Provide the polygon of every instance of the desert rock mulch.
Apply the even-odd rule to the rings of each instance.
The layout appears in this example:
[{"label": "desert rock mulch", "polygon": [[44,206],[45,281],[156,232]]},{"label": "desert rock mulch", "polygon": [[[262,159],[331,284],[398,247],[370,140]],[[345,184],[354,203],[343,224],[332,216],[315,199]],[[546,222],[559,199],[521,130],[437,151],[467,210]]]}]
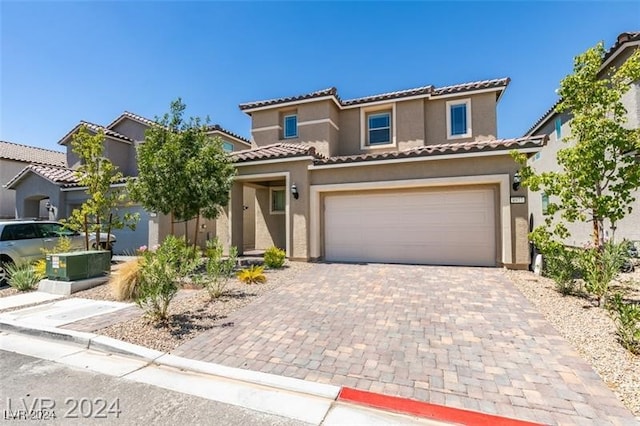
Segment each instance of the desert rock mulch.
[{"label": "desert rock mulch", "polygon": [[[555,290],[555,284],[551,279],[534,275],[527,271],[505,271],[516,286],[538,309],[557,330],[594,369],[615,394],[636,416],[640,416],[640,356],[634,355],[622,347],[617,340],[615,323],[605,308],[597,307],[587,298],[574,296],[564,296]],[[640,271],[632,274],[623,274],[610,288],[614,291],[622,291],[628,299],[640,301]]]}]

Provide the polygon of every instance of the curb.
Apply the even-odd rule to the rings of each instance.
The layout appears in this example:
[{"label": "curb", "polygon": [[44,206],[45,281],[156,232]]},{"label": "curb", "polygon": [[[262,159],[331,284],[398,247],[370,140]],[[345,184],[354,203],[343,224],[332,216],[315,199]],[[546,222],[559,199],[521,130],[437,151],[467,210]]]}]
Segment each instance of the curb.
[{"label": "curb", "polygon": [[312,382],[304,380],[248,370],[184,358],[97,334],[57,328],[23,324],[16,321],[1,319],[0,324],[0,331],[8,332],[66,342],[88,349],[122,355],[143,360],[152,365],[171,368],[183,371],[204,374],[288,392],[299,393],[343,403],[365,406],[387,412],[407,415],[441,422],[466,425],[507,426],[536,426],[541,424],[467,410],[443,406],[411,399],[364,391],[352,388]]}]

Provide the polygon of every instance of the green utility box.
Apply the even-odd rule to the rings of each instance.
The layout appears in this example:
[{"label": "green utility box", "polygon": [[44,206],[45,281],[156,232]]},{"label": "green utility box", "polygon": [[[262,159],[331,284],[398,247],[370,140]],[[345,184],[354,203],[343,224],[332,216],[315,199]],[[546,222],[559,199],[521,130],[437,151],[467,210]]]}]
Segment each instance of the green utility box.
[{"label": "green utility box", "polygon": [[106,275],[110,272],[110,251],[80,251],[66,253],[50,254],[46,256],[46,273],[48,278],[52,280],[70,281],[74,281]]}]

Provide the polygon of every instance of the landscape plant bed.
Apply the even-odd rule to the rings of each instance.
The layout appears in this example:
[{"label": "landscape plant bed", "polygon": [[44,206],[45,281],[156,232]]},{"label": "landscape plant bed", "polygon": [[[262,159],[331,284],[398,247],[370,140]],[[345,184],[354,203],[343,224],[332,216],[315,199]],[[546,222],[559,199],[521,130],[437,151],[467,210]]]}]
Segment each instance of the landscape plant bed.
[{"label": "landscape plant bed", "polygon": [[[606,309],[597,307],[587,297],[563,296],[556,290],[553,280],[539,276],[527,271],[508,271],[506,272],[520,291],[536,306],[539,311],[594,369],[602,379],[617,396],[636,416],[640,416],[640,356],[634,355],[622,347],[617,339],[615,324]],[[621,291],[627,299],[640,302],[640,271],[629,274],[622,274],[610,288],[612,292]]]},{"label": "landscape plant bed", "polygon": [[[207,330],[217,327],[231,327],[235,325],[228,320],[229,315],[246,306],[257,301],[260,297],[278,287],[293,283],[298,274],[312,265],[306,263],[292,262],[280,270],[264,270],[268,280],[264,284],[246,285],[234,278],[230,280],[225,293],[217,299],[212,300],[206,290],[181,290],[170,304],[168,321],[156,323],[145,317],[141,309],[137,317],[93,331],[92,332],[164,352],[170,351]],[[104,300],[114,300],[108,285],[103,285],[98,287],[74,294],[73,297],[77,297]]]}]

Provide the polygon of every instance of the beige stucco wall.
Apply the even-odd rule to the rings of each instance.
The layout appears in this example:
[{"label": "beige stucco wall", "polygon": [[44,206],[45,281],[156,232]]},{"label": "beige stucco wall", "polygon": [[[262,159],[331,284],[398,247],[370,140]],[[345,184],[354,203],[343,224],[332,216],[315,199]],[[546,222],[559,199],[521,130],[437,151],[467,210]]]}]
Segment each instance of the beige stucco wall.
[{"label": "beige stucco wall", "polygon": [[[476,140],[496,139],[497,130],[496,107],[496,93],[493,92],[470,95],[462,95],[458,97],[450,97],[430,100],[425,104],[426,136],[426,145],[430,145],[447,143],[466,142]],[[470,99],[471,103],[471,120],[472,134],[470,138],[451,139],[447,139],[446,114],[446,102],[458,100]]]}]

